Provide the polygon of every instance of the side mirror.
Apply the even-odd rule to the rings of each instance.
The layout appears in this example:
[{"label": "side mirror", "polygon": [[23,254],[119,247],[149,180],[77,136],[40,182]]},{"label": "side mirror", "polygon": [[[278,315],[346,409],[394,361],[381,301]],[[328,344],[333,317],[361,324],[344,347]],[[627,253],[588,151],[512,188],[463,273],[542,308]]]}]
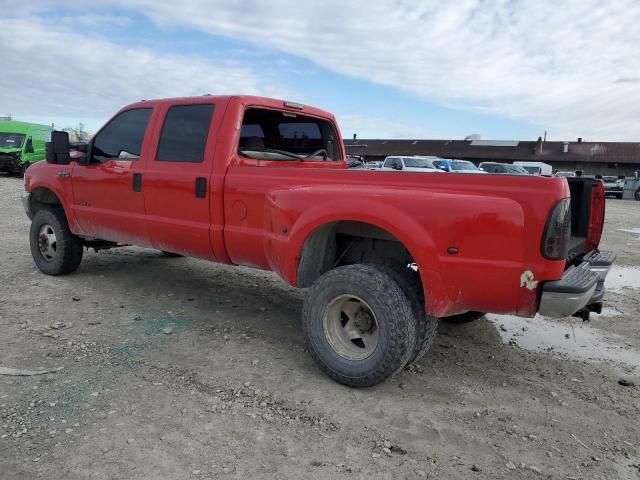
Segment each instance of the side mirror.
[{"label": "side mirror", "polygon": [[396,170],[402,170],[403,168],[402,164],[396,163],[395,162],[392,166],[393,169]]},{"label": "side mirror", "polygon": [[53,131],[51,134],[51,142],[48,142],[46,146],[46,159],[47,163],[60,164],[70,164],[69,143],[69,136],[67,132],[59,131]]},{"label": "side mirror", "polygon": [[32,137],[28,137],[26,141],[25,148],[25,153],[34,153],[34,149],[33,144]]}]

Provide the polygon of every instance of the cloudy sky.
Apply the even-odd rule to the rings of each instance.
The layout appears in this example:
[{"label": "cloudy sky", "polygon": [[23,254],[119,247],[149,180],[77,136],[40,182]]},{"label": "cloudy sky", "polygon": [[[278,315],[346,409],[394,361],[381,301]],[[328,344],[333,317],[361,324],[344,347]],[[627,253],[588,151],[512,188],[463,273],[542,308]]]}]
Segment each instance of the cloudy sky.
[{"label": "cloudy sky", "polygon": [[0,32],[0,115],[11,113],[15,118],[67,126],[82,122],[94,131],[119,107],[142,98],[210,94],[246,93],[273,96],[319,106],[336,113],[344,136],[406,138],[460,138],[475,132],[488,139],[535,139],[547,129],[550,140],[572,139],[640,141],[640,0],[458,0],[454,2],[389,0],[364,1],[328,0],[319,1],[111,0],[28,1],[0,0],[3,20]]}]

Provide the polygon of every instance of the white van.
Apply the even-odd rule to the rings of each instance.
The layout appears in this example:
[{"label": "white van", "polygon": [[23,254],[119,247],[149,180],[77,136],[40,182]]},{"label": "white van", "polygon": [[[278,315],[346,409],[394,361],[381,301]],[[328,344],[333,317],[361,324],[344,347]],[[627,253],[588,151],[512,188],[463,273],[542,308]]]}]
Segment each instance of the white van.
[{"label": "white van", "polygon": [[437,157],[421,156],[387,156],[380,170],[384,170],[388,171],[391,170],[411,172],[434,173],[442,173],[442,171],[433,164],[433,161],[438,159]]},{"label": "white van", "polygon": [[546,175],[551,176],[553,172],[553,168],[551,165],[541,162],[514,161],[513,164],[518,165],[524,168],[532,175]]}]

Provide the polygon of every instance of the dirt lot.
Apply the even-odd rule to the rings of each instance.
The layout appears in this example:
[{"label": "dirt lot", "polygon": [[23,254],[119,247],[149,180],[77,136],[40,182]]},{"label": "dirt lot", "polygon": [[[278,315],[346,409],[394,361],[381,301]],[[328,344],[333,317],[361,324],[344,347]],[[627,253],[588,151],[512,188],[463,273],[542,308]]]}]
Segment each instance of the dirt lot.
[{"label": "dirt lot", "polygon": [[[305,351],[300,328],[301,294],[270,274],[246,269],[235,269],[186,258],[163,258],[158,252],[133,248],[87,254],[77,274],[53,279],[37,272],[30,256],[27,236],[29,225],[19,201],[22,180],[0,176],[1,239],[0,246],[0,367],[61,370],[31,377],[0,376],[0,479],[95,479],[278,478],[640,478],[640,269],[640,229],[640,202],[608,200],[608,218],[603,247],[617,251],[619,268],[610,275],[615,291],[608,294],[606,315],[595,317],[590,324],[564,321],[530,320],[493,316],[464,326],[441,325],[433,350],[415,367],[374,388],[359,391],[338,385],[321,374]],[[623,378],[636,386],[619,385]]]}]

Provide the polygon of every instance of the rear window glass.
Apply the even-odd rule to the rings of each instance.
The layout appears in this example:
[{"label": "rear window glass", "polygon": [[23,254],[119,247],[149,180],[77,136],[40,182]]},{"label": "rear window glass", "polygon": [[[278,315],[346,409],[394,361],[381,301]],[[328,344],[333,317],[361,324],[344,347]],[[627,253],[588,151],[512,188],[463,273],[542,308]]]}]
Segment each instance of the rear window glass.
[{"label": "rear window glass", "polygon": [[278,127],[281,135],[283,139],[294,140],[299,139],[320,140],[321,136],[320,129],[317,123],[280,123]]},{"label": "rear window glass", "polygon": [[214,109],[214,104],[203,104],[201,105],[184,105],[171,107],[166,116],[159,142],[157,157],[157,161],[186,162],[203,162],[208,133]]},{"label": "rear window glass", "polygon": [[241,126],[241,137],[257,137],[264,138],[264,133],[262,127],[258,124],[246,124]]},{"label": "rear window glass", "polygon": [[238,144],[238,151],[242,156],[258,160],[305,161],[316,161],[341,160],[341,153],[337,135],[333,123],[327,120],[298,113],[256,108],[249,108],[245,111]]}]

